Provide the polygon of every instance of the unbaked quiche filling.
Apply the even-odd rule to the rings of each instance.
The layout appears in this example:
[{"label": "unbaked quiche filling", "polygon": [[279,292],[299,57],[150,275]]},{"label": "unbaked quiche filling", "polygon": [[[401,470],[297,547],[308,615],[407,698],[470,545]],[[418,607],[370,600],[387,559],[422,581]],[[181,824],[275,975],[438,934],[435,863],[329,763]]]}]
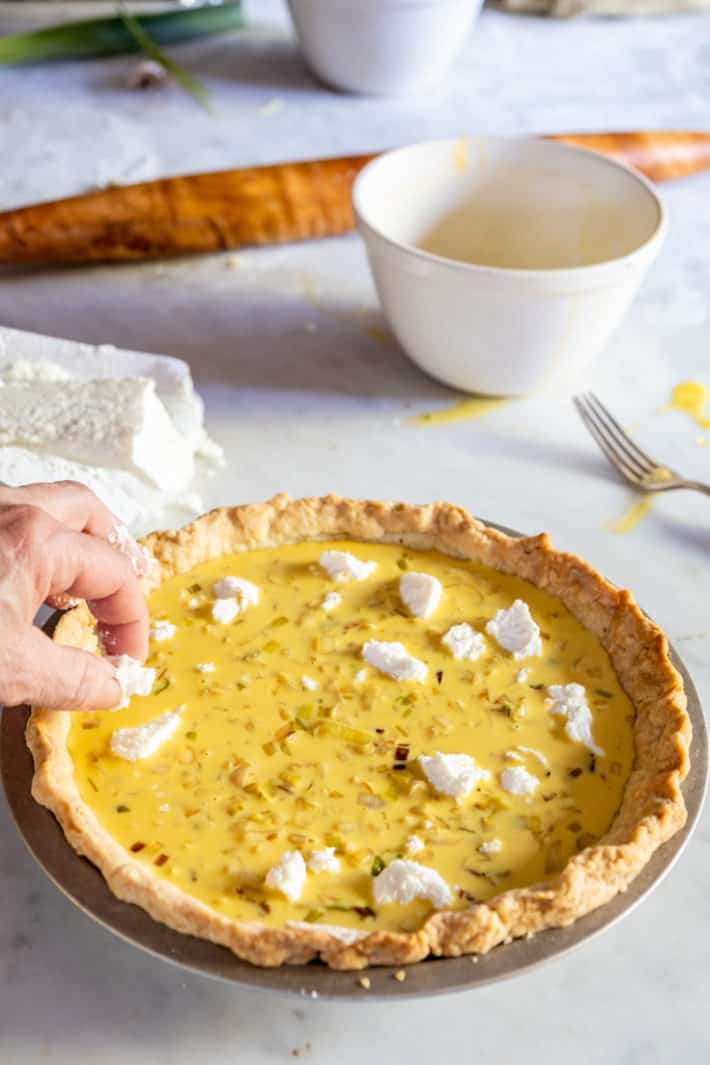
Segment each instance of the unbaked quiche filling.
[{"label": "unbaked quiche filling", "polygon": [[[461,909],[505,891],[544,880],[607,831],[617,811],[633,760],[633,710],[601,645],[558,600],[523,580],[477,563],[388,543],[303,543],[223,556],[165,581],[149,598],[154,637],[148,664],[158,671],[152,692],[119,712],[73,714],[68,744],[81,797],[112,836],[151,871],[228,917],[278,926],[291,921],[410,932],[420,927],[434,908]],[[156,750],[131,760],[115,735],[158,720],[170,724]],[[403,869],[414,884],[435,874],[438,891],[414,890],[412,898],[376,890],[388,871]],[[368,565],[340,568],[343,552]]]}]

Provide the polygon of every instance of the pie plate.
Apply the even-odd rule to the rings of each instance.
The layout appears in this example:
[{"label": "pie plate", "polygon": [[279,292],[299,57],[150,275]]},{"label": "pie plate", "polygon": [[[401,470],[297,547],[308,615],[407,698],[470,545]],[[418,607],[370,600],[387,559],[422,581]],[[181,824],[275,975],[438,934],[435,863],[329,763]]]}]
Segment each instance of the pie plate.
[{"label": "pie plate", "polygon": [[[120,901],[110,891],[98,870],[71,848],[53,814],[30,797],[34,766],[24,735],[30,709],[25,707],[5,711],[0,720],[0,771],[10,807],[27,846],[54,884],[89,916],[120,937],[154,955],[189,970],[248,988],[270,990],[310,998],[373,1000],[433,995],[482,986],[520,973],[562,955],[606,930],[636,907],[657,886],[681,854],[692,833],[702,807],[708,776],[708,738],[702,708],[694,684],[675,650],[670,647],[670,657],[683,679],[693,731],[689,773],[682,786],[688,817],[682,829],[657,850],[626,891],[567,928],[550,929],[529,940],[522,939],[496,948],[484,956],[425,960],[409,967],[404,981],[393,979],[393,967],[368,968],[369,991],[363,990],[358,972],[333,970],[321,963],[263,969],[240,959],[225,948],[204,940],[177,932],[157,922],[137,906]],[[521,534],[497,525],[492,526],[511,535]],[[51,633],[58,614],[44,628]]]}]

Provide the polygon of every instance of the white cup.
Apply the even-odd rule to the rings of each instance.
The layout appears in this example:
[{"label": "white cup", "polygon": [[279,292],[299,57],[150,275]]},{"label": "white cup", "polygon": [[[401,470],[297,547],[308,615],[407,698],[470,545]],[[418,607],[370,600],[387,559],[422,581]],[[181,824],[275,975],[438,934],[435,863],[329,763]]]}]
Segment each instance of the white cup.
[{"label": "white cup", "polygon": [[459,51],[482,4],[482,0],[289,0],[289,6],[303,53],[313,72],[330,85],[350,92],[380,95],[399,95],[418,91],[440,80]]},{"label": "white cup", "polygon": [[545,140],[472,137],[456,140],[427,142],[385,153],[366,166],[354,182],[353,201],[359,231],[363,237],[382,306],[394,335],[410,358],[431,375],[461,390],[494,395],[518,395],[537,389],[559,370],[572,376],[599,354],[623,317],[662,244],[666,229],[665,212],[656,191],[640,174],[591,151]]}]

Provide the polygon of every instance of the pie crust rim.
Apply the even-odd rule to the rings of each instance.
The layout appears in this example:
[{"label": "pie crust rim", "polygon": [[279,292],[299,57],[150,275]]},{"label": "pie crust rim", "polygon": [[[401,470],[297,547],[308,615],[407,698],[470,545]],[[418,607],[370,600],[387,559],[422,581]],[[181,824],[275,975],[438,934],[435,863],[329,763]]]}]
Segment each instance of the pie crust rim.
[{"label": "pie crust rim", "polygon": [[[332,496],[295,500],[280,494],[268,502],[216,509],[177,531],[155,532],[141,541],[157,562],[143,583],[147,593],[169,577],[226,554],[306,540],[348,539],[366,542],[394,542],[418,550],[434,549],[455,557],[473,559],[503,572],[514,574],[558,597],[607,651],[618,678],[634,707],[635,763],[613,823],[601,841],[573,856],[559,874],[527,887],[510,890],[463,910],[435,912],[417,932],[401,933],[384,930],[361,933],[293,923],[277,928],[226,917],[166,880],[152,875],[151,868],[130,855],[103,827],[79,794],[67,748],[70,715],[34,708],[25,733],[35,762],[32,797],[53,812],[72,847],[98,867],[114,896],[143,908],[152,918],[174,929],[224,946],[251,963],[265,967],[306,963],[318,957],[335,969],[361,969],[369,965],[403,965],[429,957],[486,953],[499,944],[555,927],[565,927],[623,892],[658,848],[684,826],[687,811],[680,786],[688,771],[691,730],[682,680],[669,658],[666,635],[642,613],[629,592],[615,587],[579,557],[555,550],[546,534],[515,538],[483,524],[460,507],[441,502],[425,505],[353,500]],[[62,615],[52,637],[65,644],[96,651],[93,618],[84,603]]]}]

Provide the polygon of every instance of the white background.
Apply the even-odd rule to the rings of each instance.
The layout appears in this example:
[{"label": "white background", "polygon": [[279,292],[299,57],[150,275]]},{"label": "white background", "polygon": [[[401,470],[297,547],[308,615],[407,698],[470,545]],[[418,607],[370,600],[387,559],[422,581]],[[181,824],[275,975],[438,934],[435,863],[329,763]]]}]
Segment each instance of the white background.
[{"label": "white background", "polygon": [[[606,527],[632,500],[582,429],[566,394],[550,393],[505,405],[483,419],[440,428],[411,427],[407,416],[446,405],[457,397],[419,373],[394,347],[367,332],[384,328],[362,250],[355,236],[316,244],[242,253],[237,264],[227,255],[166,264],[4,275],[0,280],[0,322],[22,328],[186,357],[207,403],[208,428],[227,449],[229,469],[201,487],[208,505],[259,499],[278,491],[458,501],[478,514],[532,533],[546,528],[558,545],[582,553],[613,580],[630,587],[683,653],[702,695],[708,691],[710,499],[680,493],[655,500],[651,514],[632,532],[620,537]],[[335,1005],[242,992],[174,969],[132,949],[86,919],[49,884],[28,856],[0,800],[0,1059],[4,1065],[77,1062],[169,1065],[286,1062],[297,1047],[307,1063],[454,1062],[643,1065],[708,1061],[710,820],[706,817],[680,865],[645,904],[606,936],[541,970],[487,989],[415,1003]],[[177,57],[210,85],[217,111],[208,117],[176,89],[141,94],[125,88],[134,58],[0,72],[0,207],[72,193],[109,180],[374,149],[427,137],[479,131],[510,133],[580,129],[710,128],[710,16],[559,23],[485,12],[446,85],[422,98],[391,101],[343,97],[318,87],[303,68],[280,3],[253,3],[250,32],[176,50]],[[580,387],[593,387],[654,454],[694,476],[710,481],[710,450],[696,445],[700,431],[682,414],[660,412],[674,383],[694,377],[710,385],[710,173],[666,187],[670,237],[626,323]]]}]

